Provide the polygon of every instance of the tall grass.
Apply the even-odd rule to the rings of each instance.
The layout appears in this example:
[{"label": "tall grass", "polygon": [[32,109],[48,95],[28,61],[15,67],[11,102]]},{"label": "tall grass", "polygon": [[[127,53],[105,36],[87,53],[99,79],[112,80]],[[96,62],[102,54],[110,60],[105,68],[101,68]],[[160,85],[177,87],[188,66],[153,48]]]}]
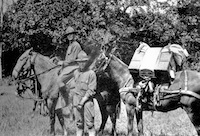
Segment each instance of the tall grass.
[{"label": "tall grass", "polygon": [[[14,96],[15,86],[8,86],[8,84],[3,84],[5,85],[0,86],[0,93],[5,92],[9,93],[6,95],[1,95],[0,98],[0,136],[42,136],[46,134],[49,128],[49,117],[44,117],[40,115],[35,115],[33,118],[32,115],[33,101],[20,99]],[[196,132],[192,124],[186,114],[182,109],[178,109],[167,113],[155,112],[154,111],[153,116],[151,112],[144,112],[144,132],[145,136],[197,136]],[[120,117],[117,121],[117,131],[120,136],[125,136],[127,132],[127,118],[124,104],[122,105],[122,109]],[[100,112],[97,106],[95,110],[96,115],[95,120],[96,129],[100,127],[101,119]],[[111,122],[112,121],[108,120],[106,125],[105,132],[104,136],[109,136],[111,129]],[[75,136],[75,128],[74,124],[68,124],[70,129],[69,132],[69,136]],[[56,122],[56,132],[59,136],[61,133],[61,128],[57,120]],[[136,125],[133,126],[136,127]]]}]

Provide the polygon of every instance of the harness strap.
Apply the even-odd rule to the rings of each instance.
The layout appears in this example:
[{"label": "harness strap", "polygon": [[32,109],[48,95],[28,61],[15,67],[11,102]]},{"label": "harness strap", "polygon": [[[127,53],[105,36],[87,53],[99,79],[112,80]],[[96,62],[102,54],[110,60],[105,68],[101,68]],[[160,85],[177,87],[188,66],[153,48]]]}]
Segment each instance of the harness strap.
[{"label": "harness strap", "polygon": [[29,80],[29,79],[34,77],[37,76],[44,74],[60,66],[61,65],[56,65],[56,66],[49,69],[38,74],[32,74],[29,76],[23,79],[19,79],[16,81],[24,81]]},{"label": "harness strap", "polygon": [[132,78],[130,74],[129,78],[128,78],[123,86],[123,88],[126,87],[129,82],[129,80],[130,82]]},{"label": "harness strap", "polygon": [[106,58],[106,63],[104,67],[103,66],[103,71],[107,68],[110,62],[113,55],[114,54],[110,54],[110,56],[107,60]]},{"label": "harness strap", "polygon": [[183,90],[187,91],[188,89],[188,80],[187,71],[185,69],[184,74],[185,72],[185,89]]},{"label": "harness strap", "polygon": [[196,93],[191,91],[192,90],[172,90],[174,91],[168,90],[161,90],[161,93],[176,94],[183,94],[192,96],[200,100],[200,95]]},{"label": "harness strap", "polygon": [[22,83],[26,81],[31,80],[33,81],[33,88],[35,92],[35,94],[37,97],[38,98],[31,97],[33,98],[28,98],[22,97],[20,98],[27,99],[32,99],[36,101],[42,101],[46,100],[44,98],[40,98],[38,97],[39,93],[38,90],[39,92],[38,87],[38,80],[37,76],[38,76],[45,73],[50,71],[51,70],[56,68],[60,66],[61,65],[57,65],[53,67],[38,74],[36,74],[34,66],[34,63],[38,54],[37,53],[33,59],[33,61],[31,61],[31,55],[28,56],[28,60],[30,61],[30,69],[29,67],[27,73],[26,78],[20,79],[20,77],[18,77],[17,82],[18,83]]}]

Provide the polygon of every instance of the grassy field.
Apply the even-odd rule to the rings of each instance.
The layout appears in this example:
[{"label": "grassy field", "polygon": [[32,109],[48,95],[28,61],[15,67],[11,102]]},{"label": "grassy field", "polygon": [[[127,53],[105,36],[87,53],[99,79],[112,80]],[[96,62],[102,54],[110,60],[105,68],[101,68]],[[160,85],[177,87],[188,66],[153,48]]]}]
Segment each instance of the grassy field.
[{"label": "grassy field", "polygon": [[[30,100],[25,100],[18,98],[14,96],[15,86],[8,86],[7,84],[3,84],[0,88],[0,93],[5,92],[9,93],[6,95],[1,95],[0,98],[0,136],[41,136],[46,135],[49,127],[49,117],[44,117],[40,115],[35,115],[33,118],[32,114],[33,102]],[[167,113],[154,112],[152,117],[152,112],[144,112],[144,130],[145,136],[197,136],[196,132],[193,126],[190,122],[184,111],[182,109],[178,109]],[[126,124],[127,120],[126,113],[124,105],[122,105],[122,109],[120,117],[117,121],[117,131],[121,136],[126,134]],[[95,121],[96,128],[97,130],[101,122],[101,118],[98,106],[95,101],[96,107],[95,112],[96,114]],[[109,132],[111,131],[111,123],[109,119],[106,125],[105,132],[104,136],[109,136]],[[61,136],[61,127],[56,120],[56,132],[57,136]],[[74,124],[70,124],[70,131],[69,136],[75,136],[75,129]]]}]

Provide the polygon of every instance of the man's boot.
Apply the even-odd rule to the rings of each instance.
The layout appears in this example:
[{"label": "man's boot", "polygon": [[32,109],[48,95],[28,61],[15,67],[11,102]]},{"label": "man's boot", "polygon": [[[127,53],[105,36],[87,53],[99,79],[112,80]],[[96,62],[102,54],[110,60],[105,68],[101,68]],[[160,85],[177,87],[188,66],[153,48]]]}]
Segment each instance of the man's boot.
[{"label": "man's boot", "polygon": [[56,113],[61,126],[63,130],[64,135],[62,136],[67,136],[68,132],[67,134],[67,129],[64,118],[63,114],[62,109],[58,109],[57,111],[56,109]]},{"label": "man's boot", "polygon": [[96,136],[96,133],[94,128],[90,129],[88,129],[88,132],[89,136]]},{"label": "man's boot", "polygon": [[50,130],[49,134],[52,136],[55,136],[55,114],[50,114]]},{"label": "man's boot", "polygon": [[63,87],[60,87],[60,92],[66,104],[66,107],[69,103],[69,93],[66,87],[65,86],[61,86]]},{"label": "man's boot", "polygon": [[76,136],[83,136],[83,129],[81,129],[77,128],[76,132]]}]

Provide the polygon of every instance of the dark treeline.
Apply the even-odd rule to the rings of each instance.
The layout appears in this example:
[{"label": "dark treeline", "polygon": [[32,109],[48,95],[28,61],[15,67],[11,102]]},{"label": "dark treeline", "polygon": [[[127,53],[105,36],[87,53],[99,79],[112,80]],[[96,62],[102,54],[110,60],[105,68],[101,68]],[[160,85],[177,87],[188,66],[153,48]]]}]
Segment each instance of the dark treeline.
[{"label": "dark treeline", "polygon": [[[173,6],[166,3],[159,3],[160,7],[167,9],[165,14],[153,11],[147,7],[147,11],[139,10],[133,10],[131,16],[125,12],[128,7],[131,6],[139,7],[145,5],[149,5],[152,0],[139,0],[124,4],[123,11],[122,8],[122,4],[117,0],[92,0],[88,1],[74,0],[19,0],[18,2],[12,5],[4,15],[4,23],[1,38],[5,44],[3,48],[3,56],[2,60],[3,64],[3,73],[5,77],[11,74],[12,69],[21,53],[32,46],[34,50],[44,55],[50,56],[59,55],[62,59],[64,56],[66,45],[64,45],[62,37],[68,25],[73,26],[78,32],[77,40],[80,42],[84,50],[89,54],[92,50],[94,46],[102,46],[102,48],[117,46],[115,54],[127,64],[129,64],[131,58],[140,41],[145,42],[151,46],[165,46],[170,43],[174,43],[179,44],[187,49],[191,56],[187,67],[191,69],[199,70],[199,63],[200,23],[199,19],[200,15],[200,3],[196,0],[178,0],[178,6]],[[110,42],[116,39],[117,39],[117,42]],[[88,44],[92,42],[94,44]]]}]

